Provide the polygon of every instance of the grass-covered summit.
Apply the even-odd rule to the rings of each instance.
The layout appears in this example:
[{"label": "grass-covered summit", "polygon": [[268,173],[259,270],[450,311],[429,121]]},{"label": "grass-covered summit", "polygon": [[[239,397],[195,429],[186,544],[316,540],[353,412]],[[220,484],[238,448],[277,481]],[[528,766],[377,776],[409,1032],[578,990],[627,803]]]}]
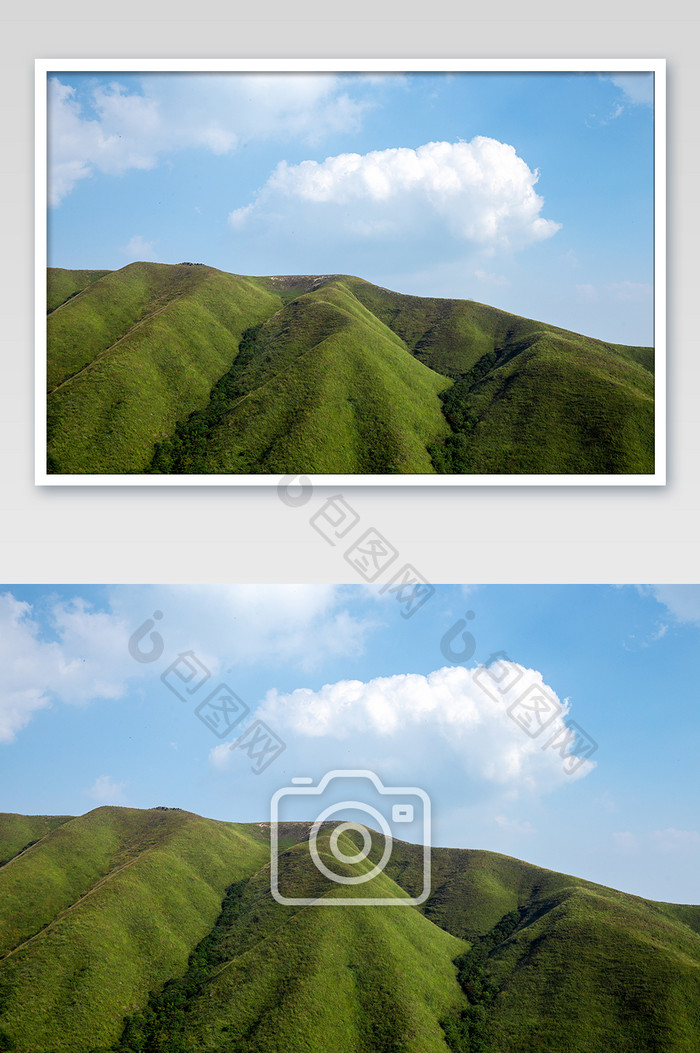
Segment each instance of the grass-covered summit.
[{"label": "grass-covered summit", "polygon": [[[700,907],[652,902],[491,852],[448,848],[432,850],[432,892],[423,906],[284,906],[270,895],[269,823],[215,822],[181,810],[102,807],[78,818],[0,815],[0,844],[5,862],[0,867],[0,1049],[32,1053],[302,1053],[531,1053],[542,1049],[554,1053],[695,1053],[700,1047]],[[300,897],[325,897],[330,887],[311,861],[307,840],[311,823],[291,823],[279,829],[279,881]],[[422,847],[395,841],[389,865],[372,880],[371,895],[404,899],[422,888]],[[346,869],[366,873],[384,848],[379,837],[369,858]],[[330,822],[317,839],[321,857],[330,863]],[[346,857],[355,854],[357,834],[344,832],[338,842]]]},{"label": "grass-covered summit", "polygon": [[115,272],[48,270],[48,471],[57,473],[216,474],[651,474],[654,470],[654,350],[610,344],[469,301],[401,295],[347,275],[243,277],[200,265],[135,263]]}]

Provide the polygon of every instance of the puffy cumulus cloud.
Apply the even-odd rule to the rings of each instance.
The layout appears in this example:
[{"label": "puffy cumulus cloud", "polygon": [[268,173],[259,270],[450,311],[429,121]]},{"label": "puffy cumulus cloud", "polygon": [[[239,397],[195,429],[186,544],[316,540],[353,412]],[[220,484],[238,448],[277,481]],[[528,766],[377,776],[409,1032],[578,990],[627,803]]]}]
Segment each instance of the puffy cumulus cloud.
[{"label": "puffy cumulus cloud", "polygon": [[350,240],[409,239],[427,233],[433,238],[448,235],[454,242],[488,249],[517,248],[552,236],[561,225],[540,215],[544,202],[534,189],[540,175],[529,168],[512,146],[480,135],[469,142],[431,142],[416,148],[393,148],[364,154],[341,154],[320,162],[308,160],[295,165],[280,162],[254,201],[230,213],[231,226],[238,232],[258,232],[271,223],[280,231],[291,224],[302,230],[316,224]]},{"label": "puffy cumulus cloud", "polygon": [[[397,760],[422,755],[422,764],[433,770],[443,766],[465,770],[471,778],[504,791],[521,790],[544,792],[566,782],[568,777],[581,778],[593,770],[594,762],[573,756],[575,736],[567,729],[568,701],[561,702],[537,671],[504,661],[506,691],[493,690],[488,671],[457,666],[440,669],[427,675],[402,674],[365,681],[347,680],[323,686],[319,691],[301,688],[284,695],[273,688],[263,699],[256,714],[288,742],[306,740],[317,745],[322,741],[324,755],[334,754],[331,743],[339,739],[350,755],[384,757],[384,771],[391,771]],[[536,699],[546,697],[546,727],[537,734]],[[216,747],[211,758],[219,767],[226,763],[226,748]]]},{"label": "puffy cumulus cloud", "polygon": [[140,95],[126,93],[118,84],[96,89],[93,94],[94,117],[87,116],[74,87],[50,77],[48,87],[48,203],[55,206],[69,193],[79,181],[92,175],[95,170],[118,175],[129,168],[148,169],[154,166],[159,148],[157,130],[159,119],[157,103]]},{"label": "puffy cumulus cloud", "polygon": [[[50,705],[50,700],[47,691],[47,678],[33,676],[43,649],[37,637],[39,627],[30,619],[30,606],[17,601],[11,594],[0,595],[0,742],[11,742],[15,737],[17,732],[27,724],[35,711]],[[53,653],[52,658],[55,667],[59,656]]]},{"label": "puffy cumulus cloud", "polygon": [[177,150],[199,148],[221,156],[254,139],[297,137],[313,145],[332,131],[352,131],[359,126],[366,103],[350,97],[341,74],[242,73],[176,74],[152,73],[103,82],[80,94],[69,81],[69,75],[48,78],[48,115],[49,203],[55,206],[82,180],[98,172],[117,176],[131,169],[153,169],[162,157]]},{"label": "puffy cumulus cloud", "polygon": [[29,604],[19,601],[10,593],[0,596],[0,742],[10,743],[38,709],[49,707],[54,700],[78,704],[101,698],[120,698],[124,691],[123,657],[126,653],[127,628],[111,616],[94,610],[80,600],[53,605],[49,618],[51,638],[47,637],[46,626],[41,625]]}]

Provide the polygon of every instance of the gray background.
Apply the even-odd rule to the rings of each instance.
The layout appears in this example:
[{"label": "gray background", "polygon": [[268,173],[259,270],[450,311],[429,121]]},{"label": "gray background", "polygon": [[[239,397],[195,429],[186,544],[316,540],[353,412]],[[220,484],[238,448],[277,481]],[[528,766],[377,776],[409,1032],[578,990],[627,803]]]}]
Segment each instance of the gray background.
[{"label": "gray background", "polygon": [[33,483],[33,237],[33,58],[204,57],[557,57],[666,58],[668,62],[668,484],[666,488],[515,487],[345,488],[346,497],[359,515],[362,528],[376,527],[424,576],[433,581],[700,581],[698,454],[700,425],[698,210],[700,179],[698,132],[698,20],[686,17],[690,4],[595,2],[568,9],[561,2],[501,3],[477,8],[487,18],[467,19],[460,3],[377,2],[241,5],[220,2],[95,4],[91,3],[36,3],[32,20],[4,20],[2,36],[2,163],[0,284],[3,314],[0,389],[3,457],[0,496],[1,577],[6,581],[358,581],[357,573],[309,526],[309,517],[333,491],[316,490],[304,507],[282,505],[274,488],[35,487]]}]

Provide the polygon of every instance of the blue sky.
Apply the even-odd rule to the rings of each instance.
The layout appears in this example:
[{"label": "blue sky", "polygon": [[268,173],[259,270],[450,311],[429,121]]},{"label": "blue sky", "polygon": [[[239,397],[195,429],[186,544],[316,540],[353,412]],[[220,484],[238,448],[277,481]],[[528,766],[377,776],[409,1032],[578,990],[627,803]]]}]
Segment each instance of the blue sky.
[{"label": "blue sky", "polygon": [[649,345],[653,340],[653,75],[578,73],[253,74],[57,73],[49,74],[49,196],[48,245],[50,265],[72,268],[119,268],[136,259],[202,262],[236,274],[351,273],[402,293],[471,298],[611,341]]},{"label": "blue sky", "polygon": [[[416,786],[432,800],[433,844],[490,849],[656,899],[699,902],[700,839],[697,764],[700,736],[697,658],[700,639],[700,586],[443,586],[409,619],[403,618],[396,597],[365,586],[8,586],[0,591],[0,808],[6,812],[80,814],[102,804],[179,806],[215,819],[265,821],[272,794],[300,775],[318,781],[330,769],[372,769],[387,786]],[[235,730],[221,738],[194,712],[211,690],[224,683],[248,709]],[[261,720],[286,746],[259,775],[251,772],[251,758],[231,741]],[[588,760],[548,741],[563,722],[575,722],[598,747]],[[500,651],[500,670],[515,686],[503,695],[483,692],[483,664]],[[540,735],[519,700],[534,693],[549,700],[548,726]],[[186,693],[182,653],[194,671],[191,696],[182,701],[167,685]],[[151,633],[157,633],[154,661],[135,660],[128,643],[145,626],[131,649],[150,658]]]}]

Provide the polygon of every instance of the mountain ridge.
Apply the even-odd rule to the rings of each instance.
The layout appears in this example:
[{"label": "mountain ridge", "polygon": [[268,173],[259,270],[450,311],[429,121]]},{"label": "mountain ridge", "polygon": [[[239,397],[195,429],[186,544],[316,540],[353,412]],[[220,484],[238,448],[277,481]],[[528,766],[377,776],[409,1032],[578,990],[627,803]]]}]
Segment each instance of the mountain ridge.
[{"label": "mountain ridge", "polygon": [[[432,848],[432,893],[421,907],[287,907],[270,895],[269,824],[213,821],[179,809],[101,807],[77,818],[0,815],[0,843],[19,845],[29,835],[51,826],[28,851],[21,851],[0,868],[0,1047],[28,1053],[130,1053],[219,1051],[223,1053],[325,1053],[330,1047],[343,1053],[517,1051],[537,1050],[627,1053],[640,1049],[691,1052],[700,1040],[700,906],[658,903],[484,850]],[[280,824],[279,878],[302,896],[344,896],[354,889],[329,883],[312,863],[307,844],[311,823]],[[418,881],[422,846],[396,841],[387,867],[361,887],[370,895],[410,898]],[[384,849],[378,837],[366,860],[334,867],[347,875],[368,874]],[[322,860],[338,860],[329,840],[337,824],[326,823],[316,840]],[[349,859],[360,844],[356,833],[341,830],[337,841]]]},{"label": "mountain ridge", "polygon": [[52,474],[413,474],[651,474],[654,469],[654,403],[653,350],[607,343],[471,301],[398,294],[347,274],[240,276],[203,265],[135,263],[114,272],[49,270],[47,302],[48,390],[48,471]]}]

